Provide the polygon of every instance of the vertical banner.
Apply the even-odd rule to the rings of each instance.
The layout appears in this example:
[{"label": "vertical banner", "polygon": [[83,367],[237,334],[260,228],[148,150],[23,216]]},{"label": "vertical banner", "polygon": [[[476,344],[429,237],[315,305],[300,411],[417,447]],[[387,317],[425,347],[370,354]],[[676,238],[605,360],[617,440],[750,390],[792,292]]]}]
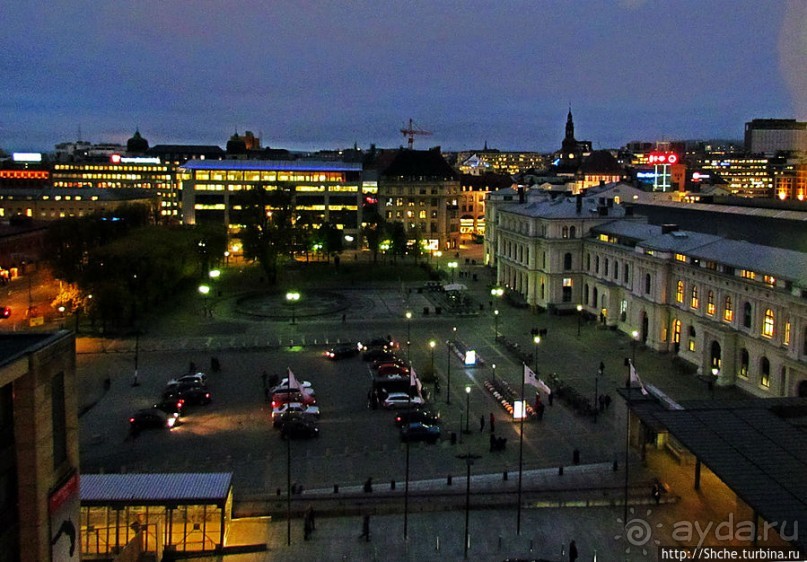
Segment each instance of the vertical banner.
[{"label": "vertical banner", "polygon": [[80,521],[80,507],[79,476],[75,471],[59,488],[49,496],[49,509],[51,556],[52,562],[78,562],[80,558],[80,539],[79,535]]}]

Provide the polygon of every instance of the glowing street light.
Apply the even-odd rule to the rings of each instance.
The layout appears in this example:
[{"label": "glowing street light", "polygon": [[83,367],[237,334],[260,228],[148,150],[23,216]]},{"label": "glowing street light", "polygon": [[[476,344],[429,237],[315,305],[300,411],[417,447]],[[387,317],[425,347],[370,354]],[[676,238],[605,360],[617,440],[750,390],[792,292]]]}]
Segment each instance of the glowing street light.
[{"label": "glowing street light", "polygon": [[222,272],[218,269],[212,269],[214,270],[210,270],[208,275],[211,280],[215,280],[219,278]]},{"label": "glowing street light", "polygon": [[292,309],[292,313],[291,324],[295,324],[296,322],[295,309],[296,311],[296,304],[300,298],[300,293],[297,291],[290,291],[286,293],[286,297],[287,301],[291,304]]},{"label": "glowing street light", "polygon": [[456,270],[458,266],[458,262],[456,261],[449,261],[447,265],[448,267],[451,271],[451,279],[452,283],[454,282],[455,278],[455,270]]},{"label": "glowing street light", "polygon": [[413,315],[411,311],[406,311],[405,316],[407,323],[407,360],[410,361],[411,337],[411,320]]},{"label": "glowing street light", "polygon": [[495,337],[494,341],[498,341],[499,333],[498,327],[499,315],[499,311],[497,308],[495,311],[494,309],[495,329]]},{"label": "glowing street light", "polygon": [[535,335],[533,339],[534,347],[534,358],[535,369],[536,376],[538,373],[538,345],[540,344],[541,340],[540,336]]},{"label": "glowing street light", "polygon": [[579,304],[576,307],[576,309],[578,314],[577,331],[577,337],[580,337],[581,331],[581,321],[583,305]]}]

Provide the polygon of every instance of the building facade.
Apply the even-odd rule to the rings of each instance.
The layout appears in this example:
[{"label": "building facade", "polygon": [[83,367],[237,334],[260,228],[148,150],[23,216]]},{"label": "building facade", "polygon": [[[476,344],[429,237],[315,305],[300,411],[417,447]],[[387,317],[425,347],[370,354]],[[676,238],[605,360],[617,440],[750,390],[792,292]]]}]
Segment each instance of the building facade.
[{"label": "building facade", "polygon": [[360,240],[361,212],[364,195],[361,164],[353,163],[298,160],[292,161],[233,160],[211,161],[207,160],[190,160],[180,167],[179,182],[182,195],[183,224],[212,223],[224,224],[235,237],[244,225],[240,212],[244,203],[244,194],[259,187],[269,192],[282,192],[286,194],[294,211],[293,225],[306,225],[315,229],[324,223],[329,223],[354,240]]},{"label": "building facade", "polygon": [[[630,208],[592,194],[582,198],[531,200],[527,197],[488,201],[488,220],[493,246],[486,246],[486,261],[496,266],[498,284],[522,295],[531,307],[571,312],[578,304],[604,324],[629,334],[636,332],[640,341],[654,350],[672,353],[696,367],[700,373],[723,385],[735,385],[756,396],[807,396],[807,254],[678,229],[670,225],[651,225],[631,214]],[[581,201],[581,212],[577,214],[577,201]]]},{"label": "building facade", "polygon": [[800,122],[793,119],[754,119],[745,124],[745,148],[747,153],[768,156],[774,156],[779,153],[796,151],[807,152],[807,122]]},{"label": "building facade", "polygon": [[0,336],[0,459],[0,560],[6,562],[79,561],[79,461],[77,400],[75,376],[75,345],[72,333],[63,331],[52,334],[16,334]]}]

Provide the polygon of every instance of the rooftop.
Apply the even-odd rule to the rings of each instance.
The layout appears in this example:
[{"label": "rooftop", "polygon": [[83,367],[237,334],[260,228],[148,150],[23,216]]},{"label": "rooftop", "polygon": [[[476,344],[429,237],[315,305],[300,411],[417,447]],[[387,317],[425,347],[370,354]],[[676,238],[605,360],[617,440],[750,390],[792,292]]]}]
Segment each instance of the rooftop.
[{"label": "rooftop", "polygon": [[232,473],[136,473],[132,474],[82,474],[80,481],[80,494],[82,503],[106,504],[120,502],[129,504],[169,502],[200,503],[216,503],[225,501],[231,489]]},{"label": "rooftop", "polygon": [[341,171],[348,172],[359,172],[363,169],[361,164],[332,161],[302,160],[291,161],[287,160],[217,160],[213,161],[207,160],[190,160],[179,168],[189,170],[216,170],[247,171],[290,171],[311,172],[322,171],[337,172]]}]

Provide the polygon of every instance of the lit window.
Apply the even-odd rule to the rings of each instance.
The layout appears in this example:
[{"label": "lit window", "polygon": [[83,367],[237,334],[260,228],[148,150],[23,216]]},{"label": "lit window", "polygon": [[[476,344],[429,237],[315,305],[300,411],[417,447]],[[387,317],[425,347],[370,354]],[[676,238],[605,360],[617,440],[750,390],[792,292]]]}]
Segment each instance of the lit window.
[{"label": "lit window", "polygon": [[775,286],[776,280],[773,276],[769,275],[764,275],[763,278],[763,282],[768,285],[772,287]]},{"label": "lit window", "polygon": [[733,307],[731,297],[727,296],[724,300],[723,315],[723,320],[727,322],[733,322]]},{"label": "lit window", "polygon": [[706,311],[709,316],[714,316],[716,308],[715,303],[715,297],[714,292],[710,290],[707,294],[707,304]]},{"label": "lit window", "polygon": [[770,387],[770,362],[766,357],[761,358],[760,371],[760,383],[763,387],[768,388]]},{"label": "lit window", "polygon": [[681,303],[683,303],[684,299],[684,282],[680,280],[677,282],[676,295],[676,302]]},{"label": "lit window", "polygon": [[756,275],[757,274],[753,271],[747,270],[741,270],[740,273],[741,277],[747,279],[751,279],[751,280],[755,279]]},{"label": "lit window", "polygon": [[745,349],[741,349],[740,366],[738,375],[743,378],[748,378],[748,370],[750,361],[749,352]]},{"label": "lit window", "polygon": [[685,262],[688,260],[687,259],[686,255],[677,253],[675,255],[675,260],[681,262]]},{"label": "lit window", "polygon": [[699,308],[699,296],[698,287],[694,285],[693,286],[691,290],[691,303],[690,301],[691,308],[695,309]]},{"label": "lit window", "polygon": [[791,321],[788,319],[785,324],[783,340],[783,344],[786,346],[790,346],[791,340],[791,332],[792,328],[791,325]]},{"label": "lit window", "polygon": [[769,338],[773,337],[774,333],[774,325],[775,321],[774,312],[770,309],[766,309],[765,312],[762,331],[762,336]]}]

